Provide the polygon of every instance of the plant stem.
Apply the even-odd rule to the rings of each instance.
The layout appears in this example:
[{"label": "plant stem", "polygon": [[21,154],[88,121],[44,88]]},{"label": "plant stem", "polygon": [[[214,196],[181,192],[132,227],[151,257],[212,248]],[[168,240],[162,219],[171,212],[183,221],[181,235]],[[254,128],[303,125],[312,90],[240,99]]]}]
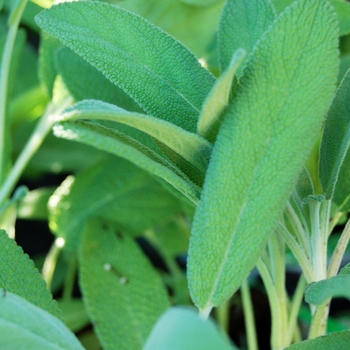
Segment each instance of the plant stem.
[{"label": "plant stem", "polygon": [[247,341],[248,345],[248,350],[258,350],[257,338],[256,327],[253,308],[252,307],[252,302],[249,285],[246,278],[241,285],[241,292],[243,308],[245,325]]},{"label": "plant stem", "polygon": [[216,313],[216,317],[219,325],[223,331],[227,334],[228,332],[228,323],[229,315],[230,299],[228,300],[219,306],[215,309]]},{"label": "plant stem", "polygon": [[17,33],[20,20],[22,16],[25,7],[27,3],[27,0],[21,0],[16,9],[12,11],[10,27],[8,33],[6,40],[2,57],[0,72],[0,185],[1,185],[5,176],[5,140],[6,132],[8,129],[6,123],[7,90],[8,86],[9,74],[13,50]]},{"label": "plant stem", "polygon": [[335,249],[332,255],[332,257],[328,268],[327,275],[328,278],[335,276],[337,274],[341,264],[342,259],[349,242],[350,236],[350,220],[348,220]]},{"label": "plant stem", "polygon": [[321,304],[317,306],[313,316],[309,332],[308,339],[312,339],[325,334],[326,330],[327,321],[331,299],[328,299]]},{"label": "plant stem", "polygon": [[64,283],[62,299],[67,300],[73,299],[72,298],[73,292],[76,275],[77,263],[77,258],[75,255],[70,258],[68,269]]}]

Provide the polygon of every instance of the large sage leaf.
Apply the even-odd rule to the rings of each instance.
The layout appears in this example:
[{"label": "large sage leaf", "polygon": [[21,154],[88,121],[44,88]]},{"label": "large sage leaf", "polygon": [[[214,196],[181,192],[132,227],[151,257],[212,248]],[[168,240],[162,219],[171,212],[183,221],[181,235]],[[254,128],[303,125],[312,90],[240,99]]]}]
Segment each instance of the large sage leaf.
[{"label": "large sage leaf", "polygon": [[0,288],[6,289],[8,291],[14,293],[27,300],[31,303],[39,307],[57,317],[61,317],[61,313],[56,302],[52,299],[52,295],[48,290],[46,285],[40,273],[35,267],[33,262],[13,240],[9,238],[5,231],[0,230]]},{"label": "large sage leaf", "polygon": [[208,71],[201,67],[194,55],[181,44],[161,30],[140,17],[115,6],[99,2],[73,2],[58,5],[44,11],[36,17],[38,25],[45,31],[61,40],[65,44],[102,72],[108,79],[123,89],[143,108],[155,117],[169,121],[189,131],[195,132],[197,120],[202,104],[205,98],[214,82],[214,78]]},{"label": "large sage leaf", "polygon": [[156,153],[130,137],[115,130],[87,122],[78,121],[76,122],[65,122],[54,127],[54,133],[56,136],[84,143],[118,156],[127,159],[141,168],[163,179],[169,183],[193,202],[197,203],[199,198],[200,188],[193,183],[175,166],[167,160]]},{"label": "large sage leaf", "polygon": [[225,350],[233,350],[238,349],[233,346],[224,334],[222,334],[212,320],[203,320],[196,311],[190,308],[178,307],[174,307],[165,312],[159,319],[153,329],[143,349],[144,350],[191,350],[195,349],[208,350],[216,349]]},{"label": "large sage leaf", "polygon": [[226,115],[218,135],[207,172],[201,198],[195,216],[189,250],[188,271],[189,285],[193,301],[206,315],[213,306],[219,305],[229,298],[254,266],[269,236],[273,231],[284,208],[304,163],[316,139],[334,92],[338,66],[337,39],[338,34],[336,17],[328,3],[299,0],[283,13],[260,41],[249,62],[234,99]]},{"label": "large sage leaf", "polygon": [[33,350],[39,349],[56,350],[82,350],[84,349],[71,331],[58,319],[47,312],[32,304],[26,300],[4,289],[0,289],[0,327],[1,331],[0,344],[0,349]]},{"label": "large sage leaf", "polygon": [[116,106],[99,101],[91,100],[87,100],[77,104],[66,110],[66,112],[61,116],[63,120],[85,119],[108,120],[128,125],[146,133],[166,145],[196,167],[200,172],[205,173],[208,164],[212,149],[210,143],[198,135],[190,133],[175,125],[148,115],[129,112]]},{"label": "large sage leaf", "polygon": [[80,261],[80,279],[86,306],[104,349],[141,349],[158,318],[170,306],[165,289],[160,278],[133,239],[113,226],[99,221],[89,221],[84,233],[79,257]]},{"label": "large sage leaf", "polygon": [[[246,60],[248,55],[253,49],[256,43],[272,23],[275,18],[275,11],[269,0],[228,0],[223,8],[222,15],[220,22],[218,35],[219,39],[219,53],[220,65],[222,72],[229,67],[233,53],[239,48],[243,48],[247,53]],[[237,72],[238,77],[241,77],[245,64],[245,62],[238,67]]]},{"label": "large sage leaf", "polygon": [[[350,104],[349,100],[350,90],[350,69],[343,79],[336,93],[325,122],[322,140],[320,149],[319,170],[319,176],[326,199],[332,199],[337,184],[338,176],[342,167],[349,168],[349,163],[343,163],[349,148],[350,142]],[[341,206],[345,198],[350,195],[349,190],[345,190],[345,187],[349,188],[350,184],[349,180],[340,184],[342,191],[337,196],[336,204]],[[341,200],[339,195],[343,197]]]}]

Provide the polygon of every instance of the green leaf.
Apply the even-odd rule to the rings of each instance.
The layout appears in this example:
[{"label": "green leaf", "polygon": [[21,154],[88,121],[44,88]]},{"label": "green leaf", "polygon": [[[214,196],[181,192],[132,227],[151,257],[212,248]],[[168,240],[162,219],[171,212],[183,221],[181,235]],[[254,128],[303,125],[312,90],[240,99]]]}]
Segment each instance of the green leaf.
[{"label": "green leaf", "polygon": [[316,282],[312,282],[306,287],[305,294],[305,301],[315,305],[319,305],[329,298],[334,297],[345,297],[350,299],[350,264],[349,264],[341,270],[338,275],[327,279]]},{"label": "green leaf", "polygon": [[196,167],[200,172],[205,173],[208,164],[212,149],[210,143],[198,135],[188,132],[177,126],[168,122],[144,114],[128,112],[116,106],[99,101],[92,100],[88,100],[76,104],[66,110],[61,116],[63,121],[66,120],[85,119],[108,120],[128,125],[146,133],[170,148]]},{"label": "green leaf", "polygon": [[28,350],[46,349],[49,350],[83,350],[83,348],[72,332],[58,319],[47,312],[37,307],[26,300],[4,289],[0,289],[0,327],[1,331],[0,344],[0,348],[5,349]]},{"label": "green leaf", "polygon": [[177,199],[172,196],[149,174],[124,159],[115,157],[108,157],[105,161],[83,171],[74,178],[69,176],[56,191],[50,199],[49,203],[50,217],[50,228],[57,235],[65,239],[67,249],[75,250],[79,244],[84,224],[89,218],[98,216],[110,221],[116,222],[120,228],[136,235],[140,235],[145,230],[165,221],[172,215],[180,210],[180,205]]},{"label": "green leaf", "polygon": [[[320,148],[319,171],[319,176],[326,199],[332,199],[338,179],[338,176],[342,166],[349,167],[349,164],[343,164],[344,160],[349,148],[350,142],[350,102],[347,100],[350,93],[350,70],[349,70],[342,81],[336,93],[326,119]],[[336,204],[341,205],[343,201],[339,201],[339,196],[337,196]],[[348,191],[342,194],[344,198],[349,195]],[[344,188],[344,183],[340,185]]]},{"label": "green leaf", "polygon": [[170,350],[192,350],[194,349],[209,350],[215,349],[230,350],[238,349],[233,346],[224,334],[219,331],[219,329],[212,320],[205,320],[200,317],[196,311],[191,308],[179,307],[173,307],[165,312],[157,322],[144,347],[143,350],[161,350],[165,349]]},{"label": "green leaf", "polygon": [[92,123],[77,121],[79,122],[67,122],[54,126],[54,132],[56,136],[84,143],[118,156],[127,159],[141,168],[163,179],[170,184],[196,204],[198,201],[200,189],[193,183],[177,168],[158,154],[131,138],[117,131]]},{"label": "green leaf", "polygon": [[80,280],[87,309],[93,322],[98,336],[104,349],[141,349],[158,318],[169,306],[167,294],[160,278],[133,239],[113,226],[97,221],[90,221],[86,227],[83,237],[80,253]]},{"label": "green leaf", "polygon": [[[221,71],[226,70],[230,65],[233,53],[239,48],[243,48],[247,54],[246,59],[255,46],[256,43],[272,23],[276,17],[274,9],[269,0],[228,0],[223,9],[218,31],[219,45],[219,55]],[[237,68],[237,76],[240,78],[246,63],[246,61]]]},{"label": "green leaf", "polygon": [[100,2],[73,2],[58,5],[44,11],[36,17],[37,23],[41,28],[59,39],[65,44],[102,72],[107,78],[126,92],[147,112],[158,118],[171,122],[189,131],[195,132],[197,120],[202,104],[205,98],[214,82],[214,77],[200,65],[194,55],[181,44],[165,33],[142,18],[120,8]]},{"label": "green leaf", "polygon": [[198,6],[202,7],[209,6],[220,1],[221,0],[177,0],[179,1],[189,5]]},{"label": "green leaf", "polygon": [[286,350],[328,350],[332,349],[333,350],[344,350],[348,349],[350,340],[350,331],[346,331],[338,332],[334,332],[326,335],[318,337],[314,339],[306,340],[295,344],[284,349]]},{"label": "green leaf", "polygon": [[8,237],[4,230],[0,230],[0,287],[18,295],[24,298],[30,302],[57,317],[61,317],[61,313],[56,302],[52,299],[52,295],[48,290],[39,272],[34,266],[33,262],[13,240]]},{"label": "green leaf", "polygon": [[215,139],[221,123],[220,117],[229,103],[234,78],[237,70],[240,66],[245,56],[245,51],[242,49],[237,49],[233,55],[229,66],[225,72],[220,77],[213,86],[202,107],[201,113],[198,120],[197,129],[197,133],[211,141]]},{"label": "green leaf", "polygon": [[77,332],[89,325],[90,321],[89,317],[88,317],[86,309],[82,300],[78,299],[64,299],[60,300],[57,300],[60,308],[62,311],[66,326],[73,332]]},{"label": "green leaf", "polygon": [[337,37],[337,24],[335,14],[327,3],[302,0],[297,2],[280,16],[260,41],[249,62],[234,99],[221,126],[212,154],[199,204],[195,216],[189,248],[188,275],[191,294],[194,301],[205,315],[212,307],[219,305],[230,297],[253,267],[278,221],[300,172],[316,139],[334,92],[338,66]]},{"label": "green leaf", "polygon": [[72,95],[77,101],[85,99],[92,99],[104,101],[109,103],[116,104],[120,107],[129,110],[141,111],[140,107],[127,95],[122,90],[112,83],[99,71],[71,50],[65,47],[59,50],[56,54],[56,67],[65,84]]}]

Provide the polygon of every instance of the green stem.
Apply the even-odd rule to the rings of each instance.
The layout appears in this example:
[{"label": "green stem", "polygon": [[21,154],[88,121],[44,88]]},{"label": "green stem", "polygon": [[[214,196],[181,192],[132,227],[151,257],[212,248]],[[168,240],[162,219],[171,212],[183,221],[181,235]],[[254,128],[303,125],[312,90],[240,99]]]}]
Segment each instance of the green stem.
[{"label": "green stem", "polygon": [[248,350],[258,350],[256,327],[253,308],[252,306],[252,302],[249,285],[246,278],[241,285],[241,292],[243,308],[245,325],[247,341],[248,345]]},{"label": "green stem", "polygon": [[217,321],[221,329],[227,334],[228,332],[228,327],[229,313],[230,303],[230,299],[228,300],[216,308],[216,310],[215,308]]},{"label": "green stem", "polygon": [[331,299],[327,299],[326,301],[321,304],[317,306],[313,316],[309,332],[308,339],[312,339],[325,334],[326,332],[327,321]]},{"label": "green stem", "polygon": [[7,92],[9,76],[10,67],[13,51],[15,41],[17,34],[19,24],[25,7],[27,3],[27,0],[21,0],[16,9],[12,11],[9,31],[6,40],[2,57],[0,72],[0,185],[1,185],[5,176],[5,138],[7,130],[6,119],[6,112]]},{"label": "green stem", "polygon": [[73,292],[76,276],[77,263],[77,259],[75,255],[71,258],[71,259],[69,263],[68,269],[64,283],[62,299],[64,300],[68,300],[72,299]]}]

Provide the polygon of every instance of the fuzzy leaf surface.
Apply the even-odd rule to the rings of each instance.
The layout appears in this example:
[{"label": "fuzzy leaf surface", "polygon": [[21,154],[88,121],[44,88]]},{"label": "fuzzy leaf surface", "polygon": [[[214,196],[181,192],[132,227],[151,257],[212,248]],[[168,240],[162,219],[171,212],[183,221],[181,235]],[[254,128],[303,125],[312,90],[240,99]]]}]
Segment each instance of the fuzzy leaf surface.
[{"label": "fuzzy leaf surface", "polygon": [[97,221],[90,221],[84,233],[79,257],[81,269],[80,277],[84,298],[89,313],[104,349],[141,349],[158,318],[170,306],[165,289],[160,278],[133,239],[123,233],[113,226]]},{"label": "fuzzy leaf surface", "polygon": [[65,239],[67,248],[75,250],[79,244],[84,224],[89,218],[97,216],[117,223],[119,227],[136,235],[140,235],[142,231],[164,222],[172,215],[180,210],[180,205],[177,199],[162,187],[159,182],[146,172],[120,157],[108,157],[105,161],[76,175],[74,180],[70,177],[59,187],[49,201],[50,215],[50,227],[55,234]]},{"label": "fuzzy leaf surface", "polygon": [[43,30],[56,37],[103,73],[109,80],[120,87],[126,92],[147,112],[158,118],[171,122],[189,131],[195,132],[197,121],[201,106],[215,80],[213,76],[201,66],[193,54],[181,44],[161,30],[142,18],[115,6],[99,2],[74,2],[61,4],[44,11],[36,17],[37,23]]},{"label": "fuzzy leaf surface", "polygon": [[297,2],[281,15],[259,43],[246,68],[245,74],[238,87],[236,96],[225,117],[218,135],[207,172],[201,198],[195,216],[190,242],[188,266],[189,287],[194,301],[205,315],[214,306],[219,305],[229,298],[238,288],[254,266],[270,235],[273,231],[291,193],[300,172],[316,139],[334,92],[338,65],[337,38],[338,34],[336,17],[328,3],[303,0]]},{"label": "fuzzy leaf surface", "polygon": [[141,168],[163,179],[182,193],[193,202],[197,203],[199,197],[200,189],[193,183],[177,168],[164,158],[135,140],[115,130],[87,122],[78,121],[76,122],[64,122],[54,127],[54,133],[56,136],[90,145],[107,152],[121,157],[127,159]]},{"label": "fuzzy leaf surface", "polygon": [[[337,184],[338,176],[342,167],[349,167],[350,163],[344,164],[344,160],[348,151],[350,143],[350,104],[349,100],[350,90],[350,69],[343,79],[336,93],[326,119],[320,149],[319,174],[322,186],[326,199],[332,199]],[[343,191],[343,200],[340,199],[338,194],[336,204],[341,205],[343,201],[349,194],[349,190],[344,192],[344,187],[349,187],[350,184],[349,179],[346,184],[342,182],[340,185]]]},{"label": "fuzzy leaf surface", "polygon": [[60,320],[21,297],[10,292],[4,289],[0,289],[0,327],[1,331],[0,344],[0,348],[5,349],[28,350],[46,349],[51,350],[83,350],[83,348],[75,336]]},{"label": "fuzzy leaf surface", "polygon": [[[233,53],[239,48],[243,48],[247,52],[246,60],[256,43],[272,23],[276,17],[274,9],[269,0],[228,0],[224,6],[219,26],[218,38],[219,42],[219,58],[221,71],[225,70],[229,67]],[[245,63],[244,61],[237,70],[237,76],[241,78]]]},{"label": "fuzzy leaf surface", "polygon": [[61,317],[61,313],[56,302],[52,299],[52,295],[48,290],[46,285],[39,272],[35,267],[33,261],[29,259],[28,255],[24,253],[21,247],[17,246],[14,240],[10,239],[4,230],[0,230],[0,288],[6,289],[8,291],[14,293],[27,300],[31,303],[39,307],[57,317]]},{"label": "fuzzy leaf surface", "polygon": [[237,348],[233,346],[212,320],[203,320],[196,311],[190,308],[180,307],[173,307],[165,312],[158,320],[147,341],[143,350],[179,350],[191,350],[195,349],[210,350],[214,349],[227,350],[236,350]]}]

